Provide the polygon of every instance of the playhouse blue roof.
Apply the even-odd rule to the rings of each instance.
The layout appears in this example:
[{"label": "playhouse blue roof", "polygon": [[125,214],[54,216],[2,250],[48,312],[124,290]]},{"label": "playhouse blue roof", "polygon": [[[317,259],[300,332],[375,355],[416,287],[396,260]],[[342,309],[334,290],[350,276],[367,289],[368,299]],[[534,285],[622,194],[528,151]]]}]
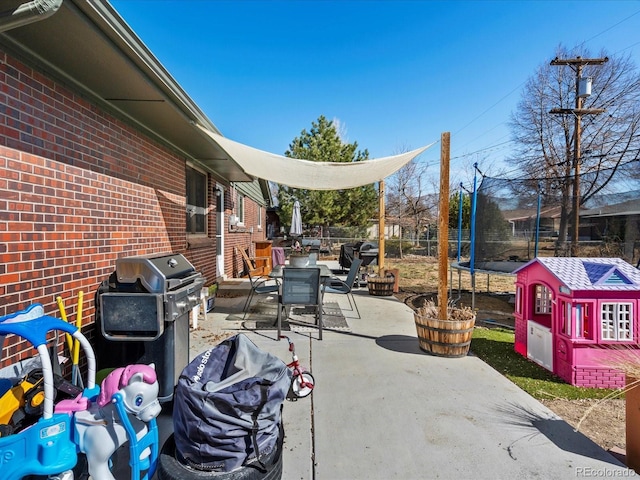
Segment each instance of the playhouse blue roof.
[{"label": "playhouse blue roof", "polygon": [[561,282],[572,290],[634,290],[640,288],[640,271],[620,258],[583,258],[561,257],[538,257],[513,272],[514,274],[536,262],[541,264]]}]

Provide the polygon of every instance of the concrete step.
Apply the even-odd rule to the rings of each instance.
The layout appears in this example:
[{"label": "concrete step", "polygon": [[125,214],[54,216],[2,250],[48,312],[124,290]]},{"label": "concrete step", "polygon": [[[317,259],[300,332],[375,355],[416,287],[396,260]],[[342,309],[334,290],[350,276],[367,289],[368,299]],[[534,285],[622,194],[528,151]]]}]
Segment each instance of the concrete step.
[{"label": "concrete step", "polygon": [[224,297],[233,297],[237,296],[248,295],[251,289],[251,284],[248,278],[234,278],[225,280],[218,285],[218,290],[217,295]]}]

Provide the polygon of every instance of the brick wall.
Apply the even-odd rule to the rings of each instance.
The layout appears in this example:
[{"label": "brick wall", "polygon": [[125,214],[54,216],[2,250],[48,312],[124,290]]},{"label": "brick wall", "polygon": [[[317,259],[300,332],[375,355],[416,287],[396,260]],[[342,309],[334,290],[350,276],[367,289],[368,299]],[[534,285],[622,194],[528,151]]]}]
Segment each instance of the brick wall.
[{"label": "brick wall", "polygon": [[[85,296],[83,332],[91,338],[94,318],[93,297],[98,286],[114,269],[116,257],[172,252],[183,253],[212,284],[216,276],[215,241],[189,246],[185,230],[185,159],[143,135],[130,126],[98,108],[63,85],[0,51],[0,316],[25,308],[35,302],[42,303],[47,314],[59,316],[54,297],[61,295],[65,301],[70,319],[74,318],[77,295],[81,289]],[[2,352],[2,366],[34,354],[20,338],[9,336]],[[230,262],[233,243],[249,243],[248,234],[240,234],[226,245],[226,262]],[[209,225],[215,229],[215,206],[210,211]],[[210,188],[209,199],[215,202],[215,196]]]},{"label": "brick wall", "polygon": [[[18,151],[0,147],[0,169],[5,175],[0,180],[0,295],[0,316],[25,308],[33,302],[43,303],[46,313],[58,316],[54,297],[60,295],[64,298],[70,317],[74,314],[77,295],[81,289],[85,295],[85,323],[93,322],[93,296],[97,287],[113,270],[117,257],[171,251],[180,241],[175,228],[165,228],[180,219],[184,225],[184,195],[168,191],[160,192],[153,188]],[[12,350],[18,357],[9,360],[17,360],[22,347]]]},{"label": "brick wall", "polygon": [[625,384],[625,375],[620,371],[608,368],[585,367],[575,366],[575,380],[574,385],[583,387],[600,388],[610,388],[614,389],[619,388],[624,388]]},{"label": "brick wall", "polygon": [[235,249],[238,248],[250,249],[252,255],[254,251],[253,241],[264,240],[266,237],[266,212],[264,208],[262,210],[262,227],[258,228],[257,216],[259,205],[245,196],[245,207],[244,226],[230,226],[228,222],[229,215],[235,211],[235,200],[237,197],[237,192],[233,191],[227,191],[225,199],[225,209],[227,214],[225,222],[225,272],[230,277],[240,277],[244,269],[241,257],[235,255]]}]

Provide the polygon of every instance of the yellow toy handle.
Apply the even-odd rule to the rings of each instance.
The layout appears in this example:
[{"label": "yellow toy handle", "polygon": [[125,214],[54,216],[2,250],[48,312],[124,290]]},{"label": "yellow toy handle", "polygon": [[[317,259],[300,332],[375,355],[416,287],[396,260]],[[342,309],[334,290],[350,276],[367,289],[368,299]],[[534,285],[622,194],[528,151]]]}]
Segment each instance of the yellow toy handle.
[{"label": "yellow toy handle", "polygon": [[[64,305],[63,300],[61,296],[56,296],[56,300],[60,313],[62,320],[68,323],[66,311]],[[66,338],[67,344],[69,351],[69,355],[73,357],[74,348],[72,336],[68,333],[65,334]]]},{"label": "yellow toy handle", "polygon": [[[80,331],[82,324],[83,296],[83,292],[82,290],[78,292],[78,304],[76,314],[76,326]],[[79,361],[80,345],[79,339],[75,339],[73,351],[73,365],[78,365]]]}]

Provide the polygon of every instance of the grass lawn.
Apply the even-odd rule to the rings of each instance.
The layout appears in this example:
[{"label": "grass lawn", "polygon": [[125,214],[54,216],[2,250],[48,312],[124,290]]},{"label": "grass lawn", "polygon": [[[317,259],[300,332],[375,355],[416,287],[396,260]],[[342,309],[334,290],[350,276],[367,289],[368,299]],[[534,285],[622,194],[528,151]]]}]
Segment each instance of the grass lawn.
[{"label": "grass lawn", "polygon": [[537,399],[548,399],[559,398],[566,399],[603,398],[614,390],[577,387],[568,384],[542,367],[515,352],[514,347],[514,334],[511,330],[496,328],[475,328],[471,347],[472,352],[500,373],[504,375],[521,388]]}]

